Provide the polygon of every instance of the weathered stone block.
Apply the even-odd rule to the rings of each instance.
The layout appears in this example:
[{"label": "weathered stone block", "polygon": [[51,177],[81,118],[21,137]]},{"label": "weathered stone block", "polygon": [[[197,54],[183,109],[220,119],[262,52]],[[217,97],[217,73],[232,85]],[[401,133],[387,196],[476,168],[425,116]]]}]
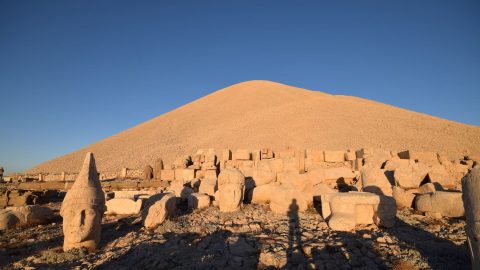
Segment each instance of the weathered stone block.
[{"label": "weathered stone block", "polygon": [[430,169],[424,165],[419,163],[415,163],[405,167],[405,166],[400,167],[394,171],[394,178],[396,182],[400,187],[405,188],[418,188],[425,179]]},{"label": "weathered stone block", "polygon": [[234,150],[232,157],[233,160],[251,160],[251,154],[249,150],[245,149],[239,149],[235,151]]},{"label": "weathered stone block", "polygon": [[413,205],[413,203],[416,195],[406,191],[399,187],[395,186],[394,185],[392,194],[395,200],[398,207],[401,208],[411,208]]},{"label": "weathered stone block", "polygon": [[196,193],[192,193],[188,198],[188,207],[192,209],[200,209],[209,207],[210,203],[210,196],[209,196],[205,194]]},{"label": "weathered stone block", "polygon": [[434,193],[423,194],[416,197],[415,202],[415,206],[417,211],[424,212],[439,212],[442,216],[453,217],[459,217],[463,216],[465,212],[462,199],[462,192],[450,192],[438,191]]},{"label": "weathered stone block", "polygon": [[274,154],[272,150],[273,149],[268,148],[264,148],[262,149],[261,150],[261,159],[270,159],[274,158]]},{"label": "weathered stone block", "polygon": [[348,231],[354,229],[357,224],[370,224],[374,223],[380,226],[392,227],[394,223],[396,212],[395,202],[393,198],[385,196],[380,196],[366,192],[347,192],[349,193],[326,194],[325,199],[322,199],[322,205],[324,202],[329,204],[331,213],[328,223],[331,229],[335,230]]},{"label": "weathered stone block", "polygon": [[361,172],[362,186],[362,190],[365,191],[380,195],[392,196],[392,186],[387,177],[384,170],[371,166],[365,166]]},{"label": "weathered stone block", "polygon": [[217,179],[217,171],[215,170],[204,170],[204,179]]},{"label": "weathered stone block", "polygon": [[106,201],[106,205],[107,209],[106,214],[115,215],[134,215],[140,213],[142,205],[142,200],[133,201],[135,200],[125,198],[121,199],[116,198]]},{"label": "weathered stone block", "polygon": [[344,162],[345,160],[345,155],[344,151],[324,151],[325,162]]},{"label": "weathered stone block", "polygon": [[174,194],[168,193],[163,193],[152,196],[146,203],[146,206],[142,213],[142,217],[144,225],[147,229],[153,229],[164,222],[166,219],[174,214],[176,209],[176,199]]},{"label": "weathered stone block", "polygon": [[214,195],[217,190],[217,179],[204,179],[202,180],[201,180],[199,188],[199,193],[202,193],[207,194],[211,196],[215,196]]},{"label": "weathered stone block", "polygon": [[401,159],[410,159],[423,163],[427,165],[434,165],[439,164],[438,155],[437,153],[431,152],[422,152],[407,150],[408,151],[399,152],[398,155]]}]

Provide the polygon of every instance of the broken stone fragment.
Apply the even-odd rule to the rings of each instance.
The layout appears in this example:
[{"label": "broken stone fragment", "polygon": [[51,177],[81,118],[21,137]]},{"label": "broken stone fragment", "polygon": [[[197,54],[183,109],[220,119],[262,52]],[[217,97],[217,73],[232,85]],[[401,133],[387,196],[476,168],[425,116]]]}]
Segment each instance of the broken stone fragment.
[{"label": "broken stone fragment", "polygon": [[362,168],[361,172],[362,188],[363,191],[370,192],[375,194],[380,195],[392,196],[392,186],[387,177],[385,173],[385,170],[374,167],[370,165]]},{"label": "broken stone fragment", "polygon": [[424,181],[430,170],[428,167],[420,163],[415,163],[407,166],[402,166],[398,168],[394,171],[394,178],[397,185],[403,188],[418,188],[423,181]]},{"label": "broken stone fragment", "polygon": [[394,185],[392,195],[396,202],[398,208],[411,208],[415,199],[415,194],[407,191],[399,187],[395,186]]},{"label": "broken stone fragment", "polygon": [[144,225],[147,229],[154,229],[164,222],[167,218],[172,216],[175,212],[176,208],[176,198],[174,194],[170,193],[163,193],[152,196],[148,199],[145,207],[142,213],[142,217]]},{"label": "broken stone fragment", "polygon": [[188,196],[188,207],[192,209],[199,209],[206,208],[210,206],[210,196],[209,196],[205,194],[195,193],[193,193]]},{"label": "broken stone fragment", "polygon": [[163,160],[159,158],[159,159],[156,160],[154,166],[153,177],[158,180],[161,180],[161,172],[164,168],[163,164]]},{"label": "broken stone fragment", "polygon": [[140,213],[142,205],[142,200],[140,199],[136,200],[125,198],[115,198],[110,200],[106,201],[106,207],[107,209],[106,214],[113,215],[132,215]]},{"label": "broken stone fragment", "polygon": [[153,172],[154,172],[152,167],[150,165],[146,165],[144,168],[143,175],[143,179],[146,180],[151,180],[153,177]]},{"label": "broken stone fragment", "polygon": [[438,192],[424,194],[417,196],[415,200],[415,207],[417,211],[424,212],[439,212],[442,216],[451,217],[463,217],[465,212],[462,200],[462,192],[456,192],[436,191]]},{"label": "broken stone fragment", "polygon": [[54,218],[53,211],[49,208],[35,205],[28,206],[10,207],[6,209],[0,210],[0,230],[6,230],[18,227],[29,227],[37,225],[47,223]]}]

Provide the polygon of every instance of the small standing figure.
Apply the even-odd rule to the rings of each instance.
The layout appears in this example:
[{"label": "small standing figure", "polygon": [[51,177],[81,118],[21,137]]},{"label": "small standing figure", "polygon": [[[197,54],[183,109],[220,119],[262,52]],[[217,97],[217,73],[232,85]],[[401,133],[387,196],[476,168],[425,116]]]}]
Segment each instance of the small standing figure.
[{"label": "small standing figure", "polygon": [[4,168],[2,167],[0,167],[0,181],[3,181]]},{"label": "small standing figure", "polygon": [[150,165],[146,165],[144,169],[144,180],[152,180],[153,176],[153,169]]}]

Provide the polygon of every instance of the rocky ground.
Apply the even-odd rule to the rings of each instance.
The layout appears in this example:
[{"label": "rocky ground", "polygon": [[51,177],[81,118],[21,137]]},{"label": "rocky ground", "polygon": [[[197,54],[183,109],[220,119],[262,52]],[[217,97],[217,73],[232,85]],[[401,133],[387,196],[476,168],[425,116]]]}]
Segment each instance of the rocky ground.
[{"label": "rocky ground", "polygon": [[[29,228],[12,230],[0,233],[0,268],[5,269],[250,269],[254,268],[267,269],[281,268],[290,269],[470,269],[470,264],[465,244],[464,219],[444,219],[436,220],[416,214],[409,209],[398,211],[396,227],[390,229],[378,228],[374,225],[359,227],[353,232],[332,232],[314,208],[304,213],[290,212],[286,215],[273,215],[266,206],[250,204],[245,206],[241,212],[230,214],[221,214],[215,206],[193,211],[179,209],[176,216],[153,231],[145,231],[139,216],[119,217],[104,217],[100,249],[94,253],[78,250],[66,253],[62,252],[62,222],[60,217],[51,224]],[[50,204],[53,208],[58,210],[59,204]]]}]

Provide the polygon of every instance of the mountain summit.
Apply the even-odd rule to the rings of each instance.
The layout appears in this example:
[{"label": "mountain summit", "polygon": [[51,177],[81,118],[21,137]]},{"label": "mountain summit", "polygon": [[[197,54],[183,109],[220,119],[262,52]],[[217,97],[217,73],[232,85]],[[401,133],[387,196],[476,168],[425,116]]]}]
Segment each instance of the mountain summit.
[{"label": "mountain summit", "polygon": [[452,155],[467,153],[480,154],[480,127],[471,126],[356,97],[332,95],[316,91],[312,91],[268,81],[248,81],[227,87],[134,127],[76,151],[41,164],[29,170],[29,172],[77,172],[87,151],[95,153],[99,170],[104,171],[118,170],[123,167],[134,168],[142,168],[146,164],[152,164],[156,158],[161,157],[167,162],[171,162],[177,157],[183,154],[193,154],[201,148],[230,149],[244,148],[251,149],[269,148],[280,150],[286,147],[326,150],[342,150],[369,147],[393,150],[411,150],[440,152]]}]

